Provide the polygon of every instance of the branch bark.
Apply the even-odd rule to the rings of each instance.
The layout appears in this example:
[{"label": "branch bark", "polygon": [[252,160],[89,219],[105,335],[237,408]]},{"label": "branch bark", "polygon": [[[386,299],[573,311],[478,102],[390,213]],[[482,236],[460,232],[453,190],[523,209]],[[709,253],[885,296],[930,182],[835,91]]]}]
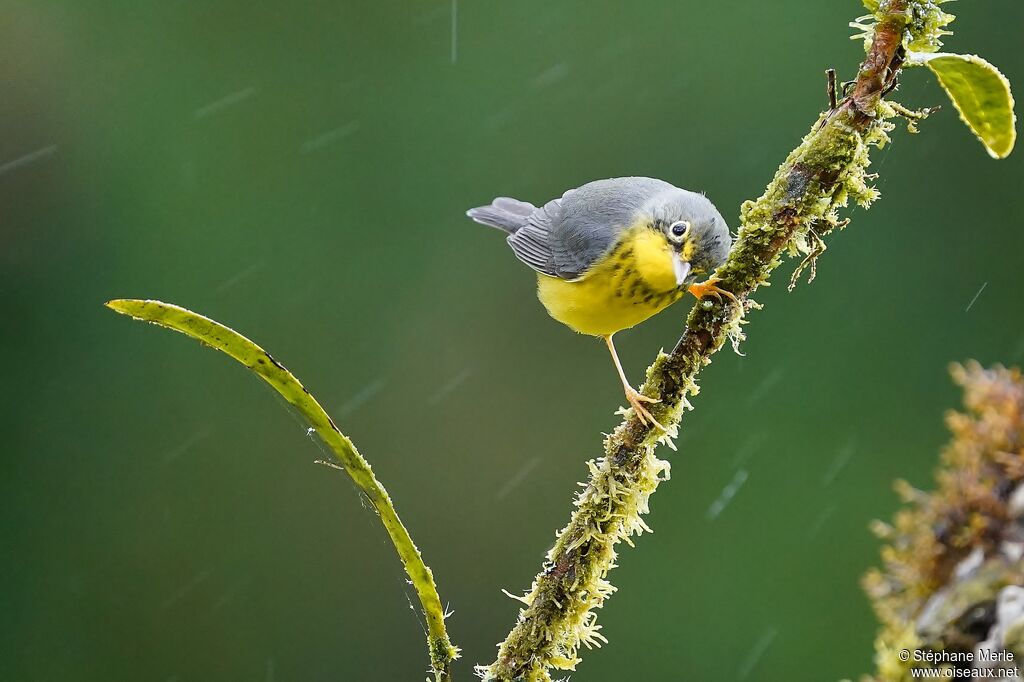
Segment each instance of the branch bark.
[{"label": "branch bark", "polygon": [[697,394],[696,376],[731,336],[734,345],[744,338],[740,326],[744,312],[756,306],[748,297],[767,280],[786,250],[807,254],[797,273],[825,248],[820,236],[846,224],[838,221],[837,211],[851,199],[867,207],[878,195],[868,184],[869,147],[885,145],[895,111],[883,101],[903,63],[903,45],[913,12],[932,11],[920,0],[888,0],[874,15],[873,37],[852,91],[834,110],[822,114],[800,146],[790,154],[760,198],[742,205],[740,234],[726,263],[716,273],[722,287],[736,294],[740,303],[699,301],[688,314],[686,330],[670,354],[661,354],[648,370],[643,393],[661,399],[654,414],[670,431],[663,435],[642,424],[631,411],[604,444],[604,457],[589,463],[590,479],[576,500],[570,523],[560,532],[520,611],[518,621],[500,647],[496,662],[477,671],[485,680],[550,681],[549,669],[575,669],[581,646],[600,646],[604,640],[594,612],[615,589],[604,579],[614,564],[616,544],[649,529],[640,517],[647,512],[648,497],[668,475],[668,464],[653,456],[659,440],[670,444],[690,397]]}]

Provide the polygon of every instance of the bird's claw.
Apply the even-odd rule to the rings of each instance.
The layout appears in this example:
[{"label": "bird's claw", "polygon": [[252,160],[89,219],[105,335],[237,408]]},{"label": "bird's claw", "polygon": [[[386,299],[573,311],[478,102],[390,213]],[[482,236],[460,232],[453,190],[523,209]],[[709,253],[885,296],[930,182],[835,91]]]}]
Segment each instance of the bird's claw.
[{"label": "bird's claw", "polygon": [[649,424],[654,426],[664,432],[666,430],[653,416],[643,404],[661,403],[660,399],[652,398],[642,394],[631,387],[627,386],[625,392],[626,398],[641,423],[645,425]]},{"label": "bird's claw", "polygon": [[715,278],[711,278],[701,283],[694,283],[687,288],[689,292],[699,299],[711,296],[715,298],[721,303],[723,296],[730,299],[735,303],[739,304],[739,299],[731,292],[717,286],[720,280]]}]

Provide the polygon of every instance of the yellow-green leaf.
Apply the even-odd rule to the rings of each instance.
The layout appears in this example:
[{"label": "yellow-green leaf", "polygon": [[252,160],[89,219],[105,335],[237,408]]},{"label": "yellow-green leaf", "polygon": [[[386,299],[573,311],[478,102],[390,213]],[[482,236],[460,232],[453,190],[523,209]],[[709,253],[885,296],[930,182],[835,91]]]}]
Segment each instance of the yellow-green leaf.
[{"label": "yellow-green leaf", "polygon": [[449,640],[444,623],[444,613],[432,574],[399,517],[387,492],[349,438],[342,433],[316,400],[303,386],[296,377],[261,347],[225,325],[181,307],[153,300],[120,299],[107,302],[106,306],[117,312],[180,332],[228,355],[257,374],[298,410],[331,450],[346,472],[365,495],[379,516],[419,597],[428,628],[428,646],[437,682],[450,681],[450,664],[458,655],[458,650]]},{"label": "yellow-green leaf", "polygon": [[911,53],[907,60],[913,64],[924,64],[932,70],[949,96],[964,122],[979,139],[993,158],[1006,158],[1013,149],[1016,138],[1014,103],[1009,81],[994,65],[975,55],[962,55],[946,53]]}]

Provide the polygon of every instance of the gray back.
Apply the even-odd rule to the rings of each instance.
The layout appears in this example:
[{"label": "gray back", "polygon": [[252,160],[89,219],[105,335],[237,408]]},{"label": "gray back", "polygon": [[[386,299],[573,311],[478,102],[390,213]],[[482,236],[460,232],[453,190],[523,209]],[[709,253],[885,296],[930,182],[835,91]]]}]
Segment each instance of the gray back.
[{"label": "gray back", "polygon": [[569,280],[578,278],[603,256],[614,248],[625,230],[634,225],[641,216],[660,220],[691,219],[711,215],[709,224],[714,224],[715,216],[721,222],[727,239],[728,231],[714,206],[702,195],[677,188],[662,180],[640,177],[627,177],[595,181],[566,192],[561,198],[549,202],[530,216],[526,225],[508,237],[508,241],[518,258],[539,272]]}]

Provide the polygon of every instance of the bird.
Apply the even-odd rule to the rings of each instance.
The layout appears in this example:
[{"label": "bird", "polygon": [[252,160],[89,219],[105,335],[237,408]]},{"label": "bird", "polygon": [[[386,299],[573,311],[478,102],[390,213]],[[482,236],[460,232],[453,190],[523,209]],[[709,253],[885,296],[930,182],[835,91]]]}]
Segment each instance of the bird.
[{"label": "bird", "polygon": [[571,190],[541,206],[508,197],[496,197],[490,204],[470,209],[465,214],[475,222],[503,231],[515,257],[536,272],[538,297],[551,317],[579,333],[604,339],[628,402],[641,422],[665,430],[644,404],[660,402],[634,389],[625,375],[612,338],[616,333],[645,321],[681,298],[688,291],[698,298],[726,296],[736,302],[735,295],[719,286],[712,274],[725,261],[733,241],[728,226],[715,205],[703,194],[682,189],[662,180],[644,177],[623,177],[593,181]]}]

